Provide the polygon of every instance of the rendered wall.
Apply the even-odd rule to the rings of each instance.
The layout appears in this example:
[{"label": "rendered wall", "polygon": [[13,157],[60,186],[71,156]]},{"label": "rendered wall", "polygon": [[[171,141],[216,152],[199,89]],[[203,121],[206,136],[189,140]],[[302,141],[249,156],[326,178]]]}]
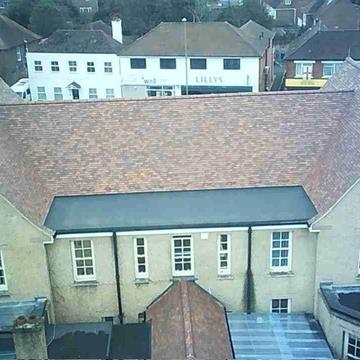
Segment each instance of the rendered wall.
[{"label": "rendered wall", "polygon": [[19,300],[35,299],[33,297],[48,297],[50,304],[50,317],[51,315],[51,304],[52,300],[47,261],[44,241],[51,241],[51,234],[37,227],[30,222],[19,212],[4,198],[0,195],[0,248],[3,258],[8,289],[7,291],[0,291],[0,302]]},{"label": "rendered wall", "polygon": [[340,317],[334,313],[329,310],[322,296],[318,294],[319,301],[318,310],[318,319],[321,325],[333,353],[337,359],[342,359],[343,353],[344,336],[344,332],[350,333],[360,338],[360,328],[359,323],[352,322]]},{"label": "rendered wall", "polygon": [[313,226],[314,230],[320,230],[318,237],[318,243],[316,264],[315,293],[317,296],[320,282],[324,281],[336,284],[360,284],[359,268],[360,234],[360,183],[357,183],[347,194],[333,209],[330,213]]}]

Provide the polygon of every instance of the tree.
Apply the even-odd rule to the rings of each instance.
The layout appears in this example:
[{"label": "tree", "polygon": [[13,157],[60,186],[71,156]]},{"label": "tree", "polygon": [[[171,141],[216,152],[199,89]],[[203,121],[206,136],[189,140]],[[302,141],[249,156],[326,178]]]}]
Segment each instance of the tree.
[{"label": "tree", "polygon": [[223,21],[228,21],[234,25],[239,27],[246,23],[247,21],[252,20],[272,30],[273,24],[273,19],[268,13],[264,5],[257,0],[243,0],[243,4],[239,6],[231,6],[226,8],[221,11],[219,17],[218,15],[218,20]]},{"label": "tree", "polygon": [[38,0],[12,0],[7,10],[7,16],[16,22],[26,27],[28,27],[29,26],[30,18],[32,12],[35,5],[37,4]]},{"label": "tree", "polygon": [[191,14],[193,23],[194,22],[199,22],[209,20],[211,11],[208,2],[208,0],[178,0],[179,4],[183,9]]},{"label": "tree", "polygon": [[34,8],[32,12],[30,19],[30,29],[35,32],[43,36],[49,36],[53,32],[58,29],[65,27],[65,18],[63,14],[56,8],[55,3],[51,0],[40,0],[38,4]]}]

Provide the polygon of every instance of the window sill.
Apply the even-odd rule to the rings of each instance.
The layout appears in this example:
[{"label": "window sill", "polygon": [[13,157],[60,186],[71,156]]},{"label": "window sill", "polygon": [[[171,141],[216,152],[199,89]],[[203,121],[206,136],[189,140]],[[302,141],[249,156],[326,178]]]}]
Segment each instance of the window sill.
[{"label": "window sill", "polygon": [[95,279],[94,281],[75,281],[73,284],[74,287],[94,287],[98,285],[98,283]]},{"label": "window sill", "polygon": [[152,281],[148,278],[145,278],[141,279],[135,279],[134,282],[135,285],[143,285],[148,284]]},{"label": "window sill", "polygon": [[229,274],[230,275],[218,275],[217,278],[219,280],[234,280],[234,279],[233,275]]},{"label": "window sill", "polygon": [[0,290],[0,298],[5,297],[9,297],[11,296],[8,290]]},{"label": "window sill", "polygon": [[169,280],[173,282],[181,280],[190,281],[194,281],[199,280],[193,275],[175,275]]},{"label": "window sill", "polygon": [[271,277],[292,277],[296,275],[291,271],[290,270],[288,271],[271,271],[267,274]]}]

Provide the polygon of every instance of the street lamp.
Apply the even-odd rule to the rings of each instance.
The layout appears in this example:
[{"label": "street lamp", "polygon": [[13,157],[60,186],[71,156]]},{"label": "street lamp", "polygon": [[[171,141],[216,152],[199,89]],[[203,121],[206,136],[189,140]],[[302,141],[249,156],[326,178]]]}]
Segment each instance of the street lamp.
[{"label": "street lamp", "polygon": [[185,94],[188,95],[188,55],[187,32],[187,20],[185,17],[181,20],[184,24],[184,42],[185,60],[185,75],[186,77]]}]

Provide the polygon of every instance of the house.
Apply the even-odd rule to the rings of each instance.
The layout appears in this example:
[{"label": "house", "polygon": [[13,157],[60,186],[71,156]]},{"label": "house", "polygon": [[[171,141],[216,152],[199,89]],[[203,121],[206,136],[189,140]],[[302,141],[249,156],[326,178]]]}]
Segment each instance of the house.
[{"label": "house", "polygon": [[285,85],[287,89],[314,89],[322,87],[331,76],[339,70],[346,57],[350,54],[354,60],[360,61],[360,31],[354,30],[321,31],[316,29],[310,29],[300,38],[295,40],[289,47],[285,56],[286,66]]},{"label": "house", "polygon": [[0,15],[0,76],[8,85],[12,85],[21,78],[27,77],[26,56],[26,46],[39,39],[39,36],[10,19],[4,15]]},{"label": "house", "polygon": [[272,41],[274,34],[251,20],[240,29],[226,23],[162,23],[136,41],[132,38],[123,36],[122,31],[121,20],[117,19],[112,22],[112,39],[109,33],[109,28],[106,24],[97,22],[91,25],[89,30],[58,30],[48,38],[30,47],[28,58],[29,75],[32,97],[36,100],[56,100],[108,98],[138,98],[150,96],[169,96],[187,94],[197,94],[218,92],[261,91],[269,88],[273,80],[273,60]]},{"label": "house", "polygon": [[98,11],[99,7],[98,4],[98,0],[72,0],[72,2],[75,8],[79,11],[80,15],[81,15],[92,18]]},{"label": "house", "polygon": [[302,13],[298,5],[298,0],[265,0],[263,3],[269,14],[276,22],[276,26],[279,27],[291,28],[292,27],[299,27],[303,26],[303,18]]},{"label": "house", "polygon": [[360,7],[355,1],[347,0],[332,0],[328,1],[322,0],[315,0],[308,7],[304,9],[304,20],[306,27],[311,27],[319,23],[320,23],[322,27],[328,30],[360,30]]},{"label": "house", "polygon": [[[224,317],[224,306],[230,314],[248,313],[254,318],[228,317],[231,341],[239,334],[234,324],[249,324],[263,329],[294,327],[292,315],[297,315],[303,329],[313,331],[324,353],[328,353],[316,321],[326,328],[320,308],[321,287],[326,281],[336,286],[359,284],[359,228],[360,160],[359,102],[360,66],[351,59],[346,59],[343,66],[320,91],[204,95],[162,98],[96,101],[38,102],[0,106],[0,189],[1,193],[0,240],[1,263],[0,278],[1,303],[42,297],[47,299],[49,323],[58,325],[113,321],[115,325],[132,324],[147,318],[165,323],[163,329],[172,329],[164,315],[160,316],[155,304],[166,304],[167,315],[179,316],[179,300],[170,305],[171,291],[184,296],[183,309],[213,308],[209,321],[201,314],[186,311],[183,321],[191,319],[193,336],[199,333],[214,335],[214,319]],[[341,328],[344,339],[360,338],[359,328]],[[250,354],[254,344],[239,343],[235,354]],[[264,324],[260,317],[255,321],[259,313],[270,315]],[[202,290],[180,282],[196,282]],[[217,330],[226,339],[222,328],[219,324]],[[181,337],[173,336],[174,341],[183,343]],[[216,299],[211,302],[204,290]],[[335,353],[338,344],[330,343]],[[206,335],[197,340],[206,343]],[[304,314],[314,314],[310,321]],[[293,351],[289,344],[285,351]]]}]

